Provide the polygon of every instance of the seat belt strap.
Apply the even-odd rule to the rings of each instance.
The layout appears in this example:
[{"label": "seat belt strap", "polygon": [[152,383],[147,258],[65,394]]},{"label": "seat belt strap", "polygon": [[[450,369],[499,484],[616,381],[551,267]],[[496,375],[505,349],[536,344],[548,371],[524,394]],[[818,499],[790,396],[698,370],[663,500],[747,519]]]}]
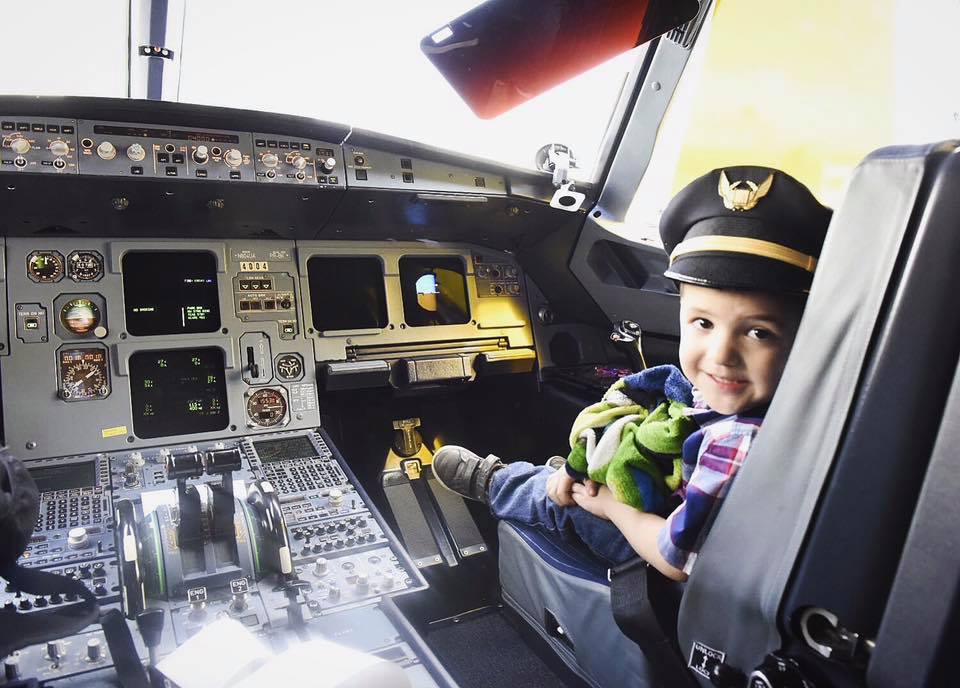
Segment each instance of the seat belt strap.
[{"label": "seat belt strap", "polygon": [[686,664],[677,647],[676,627],[681,591],[680,585],[664,577],[641,558],[637,557],[611,569],[608,574],[611,585],[611,606],[614,618],[621,631],[638,645],[648,660],[658,685],[673,688],[695,688],[699,685],[687,668]]}]

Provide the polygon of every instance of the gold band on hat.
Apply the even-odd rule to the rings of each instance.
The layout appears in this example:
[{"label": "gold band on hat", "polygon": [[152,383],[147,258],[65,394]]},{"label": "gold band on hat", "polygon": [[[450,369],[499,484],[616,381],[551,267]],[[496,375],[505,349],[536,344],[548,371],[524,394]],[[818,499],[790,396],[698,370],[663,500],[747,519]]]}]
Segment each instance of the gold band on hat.
[{"label": "gold band on hat", "polygon": [[670,266],[681,256],[696,252],[723,252],[745,254],[776,260],[802,269],[813,274],[817,264],[817,258],[788,247],[768,241],[744,237],[739,237],[712,235],[707,235],[690,238],[677,245],[670,256]]}]

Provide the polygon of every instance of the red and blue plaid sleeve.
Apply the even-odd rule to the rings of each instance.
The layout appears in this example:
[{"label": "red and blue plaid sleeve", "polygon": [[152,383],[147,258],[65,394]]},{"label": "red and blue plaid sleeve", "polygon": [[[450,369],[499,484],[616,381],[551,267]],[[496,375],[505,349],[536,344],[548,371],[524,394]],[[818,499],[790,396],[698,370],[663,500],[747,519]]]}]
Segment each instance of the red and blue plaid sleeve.
[{"label": "red and blue plaid sleeve", "polygon": [[702,439],[685,488],[684,500],[668,517],[658,536],[659,552],[670,565],[689,573],[720,505],[728,492],[737,473],[742,464],[759,429],[762,419],[726,416],[702,427]]}]

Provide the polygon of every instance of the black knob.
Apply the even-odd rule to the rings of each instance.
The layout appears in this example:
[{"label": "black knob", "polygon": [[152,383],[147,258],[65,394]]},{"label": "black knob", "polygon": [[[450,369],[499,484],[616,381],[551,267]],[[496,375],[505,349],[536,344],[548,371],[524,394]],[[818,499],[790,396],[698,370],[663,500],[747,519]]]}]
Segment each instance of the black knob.
[{"label": "black knob", "polygon": [[348,537],[346,540],[346,546],[348,547],[352,547],[355,543],[355,538],[353,537]]},{"label": "black knob", "polygon": [[149,648],[154,648],[160,644],[164,622],[164,614],[162,609],[146,609],[137,614],[136,619],[137,626],[144,641],[145,645]]},{"label": "black knob", "polygon": [[294,530],[293,528],[293,538],[299,540],[304,538],[304,534],[299,528],[295,528]]},{"label": "black knob", "polygon": [[166,465],[167,479],[174,479],[196,477],[202,475],[204,469],[203,464],[203,455],[199,452],[186,452],[175,454],[169,454],[167,457]]},{"label": "black knob", "polygon": [[324,551],[331,551],[333,548],[333,543],[329,541],[328,541],[324,543],[323,547]]},{"label": "black knob", "polygon": [[33,605],[29,599],[25,598],[21,598],[20,602],[18,604],[19,610],[27,610],[31,609]]},{"label": "black knob", "polygon": [[93,564],[93,573],[95,576],[99,576],[103,574],[104,568],[104,562],[97,562]]},{"label": "black knob", "polygon": [[338,531],[342,531],[346,530],[346,524],[343,522],[341,522],[337,524],[337,529]]},{"label": "black knob", "polygon": [[313,553],[320,554],[323,550],[323,545],[319,543],[318,543],[314,545],[312,549]]},{"label": "black knob", "polygon": [[53,604],[60,604],[63,600],[60,594],[58,593],[54,593],[50,595],[50,603]]},{"label": "black knob", "polygon": [[99,583],[94,586],[94,594],[98,596],[105,596],[108,592],[106,587],[103,583]]},{"label": "black knob", "polygon": [[19,659],[20,659],[19,655],[14,655],[4,660],[4,676],[6,680],[13,681],[20,678]]},{"label": "black knob", "polygon": [[91,570],[91,565],[88,563],[83,563],[78,566],[80,575],[83,579],[91,578],[92,575]]},{"label": "black knob", "polygon": [[216,474],[220,474],[231,471],[239,470],[242,466],[242,454],[239,447],[207,451],[207,457],[206,472],[211,475]]},{"label": "black knob", "polygon": [[34,599],[34,603],[35,607],[42,608],[47,606],[48,602],[46,598],[41,596]]}]

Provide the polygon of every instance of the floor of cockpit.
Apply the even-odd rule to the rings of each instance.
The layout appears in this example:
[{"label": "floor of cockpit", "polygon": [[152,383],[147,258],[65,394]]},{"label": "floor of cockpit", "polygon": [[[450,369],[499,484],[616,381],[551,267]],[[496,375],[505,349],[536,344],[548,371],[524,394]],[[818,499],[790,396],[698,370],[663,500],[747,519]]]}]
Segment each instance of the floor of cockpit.
[{"label": "floor of cockpit", "polygon": [[529,646],[518,629],[501,610],[491,610],[432,627],[425,636],[425,640],[442,664],[461,688],[555,688],[559,686],[578,687],[586,685],[567,670],[559,665],[555,656],[549,664]]}]

